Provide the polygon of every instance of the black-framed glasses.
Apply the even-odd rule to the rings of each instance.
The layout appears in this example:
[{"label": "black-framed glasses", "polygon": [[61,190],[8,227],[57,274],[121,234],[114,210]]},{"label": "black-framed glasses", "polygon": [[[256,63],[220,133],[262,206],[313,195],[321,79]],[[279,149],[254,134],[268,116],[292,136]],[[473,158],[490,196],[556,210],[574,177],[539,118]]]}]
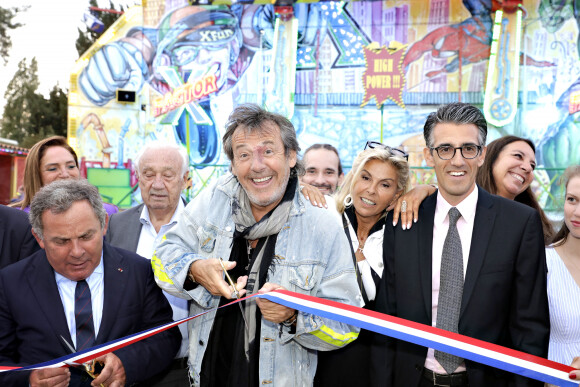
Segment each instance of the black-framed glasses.
[{"label": "black-framed glasses", "polygon": [[432,152],[434,149],[437,153],[440,159],[444,160],[448,160],[453,159],[455,155],[457,150],[459,149],[461,154],[464,159],[473,159],[477,157],[480,153],[482,149],[482,146],[474,144],[468,144],[458,147],[453,147],[449,145],[443,145],[436,147],[429,148]]},{"label": "black-framed glasses", "polygon": [[400,149],[391,147],[376,141],[367,141],[364,149],[366,150],[368,148],[375,149],[375,148],[388,150],[391,154],[405,158],[407,162],[409,157],[408,153]]}]

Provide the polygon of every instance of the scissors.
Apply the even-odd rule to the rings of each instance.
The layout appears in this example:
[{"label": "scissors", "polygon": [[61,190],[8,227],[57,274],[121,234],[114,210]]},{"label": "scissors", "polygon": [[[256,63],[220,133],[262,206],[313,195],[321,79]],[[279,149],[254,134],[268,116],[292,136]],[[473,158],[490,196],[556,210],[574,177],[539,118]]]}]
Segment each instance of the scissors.
[{"label": "scissors", "polygon": [[[236,285],[233,281],[226,269],[223,260],[220,256],[219,261],[221,266],[230,285],[232,286],[233,290],[232,294],[234,294],[236,298],[236,299],[240,299],[240,294],[236,287]],[[249,331],[249,327],[246,318],[244,311],[242,307],[241,303],[238,303],[246,328],[247,331]]]},{"label": "scissors", "polygon": [[[90,377],[94,379],[98,377],[103,368],[103,363],[94,360],[90,360],[92,361],[86,362],[81,364],[72,362],[65,362],[67,365],[84,370]],[[71,353],[76,353],[75,348],[61,335],[60,337],[67,347]],[[100,386],[105,387],[103,383],[101,383]]]}]

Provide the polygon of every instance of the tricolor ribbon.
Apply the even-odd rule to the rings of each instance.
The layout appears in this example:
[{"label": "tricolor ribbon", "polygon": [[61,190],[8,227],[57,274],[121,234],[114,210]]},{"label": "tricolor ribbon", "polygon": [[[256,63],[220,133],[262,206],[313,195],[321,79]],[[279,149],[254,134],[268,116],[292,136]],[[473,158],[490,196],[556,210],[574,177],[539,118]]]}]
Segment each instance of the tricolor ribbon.
[{"label": "tricolor ribbon", "polygon": [[[464,358],[530,378],[565,387],[578,387],[579,383],[569,379],[568,375],[574,368],[529,354],[433,327],[349,305],[284,290],[276,290],[265,294],[257,294],[236,300],[221,307],[227,307],[241,301],[257,297],[264,298],[276,303],[311,314],[345,323],[398,339],[449,353]],[[212,309],[205,312],[100,345],[50,361],[26,367],[0,367],[0,372],[15,370],[29,370],[53,367],[65,367],[72,363],[80,364],[191,320],[216,309]]]}]

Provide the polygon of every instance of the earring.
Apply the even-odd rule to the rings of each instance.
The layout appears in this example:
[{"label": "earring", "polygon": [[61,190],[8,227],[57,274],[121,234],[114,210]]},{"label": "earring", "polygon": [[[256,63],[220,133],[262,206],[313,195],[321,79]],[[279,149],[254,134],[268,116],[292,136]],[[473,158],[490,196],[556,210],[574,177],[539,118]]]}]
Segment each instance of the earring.
[{"label": "earring", "polygon": [[343,203],[346,208],[350,207],[353,203],[353,200],[351,194],[349,194],[344,198]]}]

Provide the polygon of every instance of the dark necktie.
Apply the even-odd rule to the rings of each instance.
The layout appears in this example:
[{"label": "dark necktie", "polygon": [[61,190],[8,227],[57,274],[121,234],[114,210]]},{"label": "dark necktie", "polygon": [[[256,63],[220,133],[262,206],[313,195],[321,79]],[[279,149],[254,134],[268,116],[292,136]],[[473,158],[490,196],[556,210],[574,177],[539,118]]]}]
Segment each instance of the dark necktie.
[{"label": "dark necktie", "polygon": [[93,320],[91,296],[90,288],[85,280],[77,282],[75,293],[75,311],[76,333],[76,350],[78,351],[92,347],[95,340],[95,334]]},{"label": "dark necktie", "polygon": [[[462,299],[464,278],[463,275],[463,258],[461,242],[456,224],[461,215],[457,208],[453,207],[449,210],[449,229],[443,245],[440,275],[440,288],[438,300],[436,327],[449,331],[457,333],[461,303]],[[463,362],[462,358],[435,350],[435,358],[448,373],[453,373],[458,366]]]}]

